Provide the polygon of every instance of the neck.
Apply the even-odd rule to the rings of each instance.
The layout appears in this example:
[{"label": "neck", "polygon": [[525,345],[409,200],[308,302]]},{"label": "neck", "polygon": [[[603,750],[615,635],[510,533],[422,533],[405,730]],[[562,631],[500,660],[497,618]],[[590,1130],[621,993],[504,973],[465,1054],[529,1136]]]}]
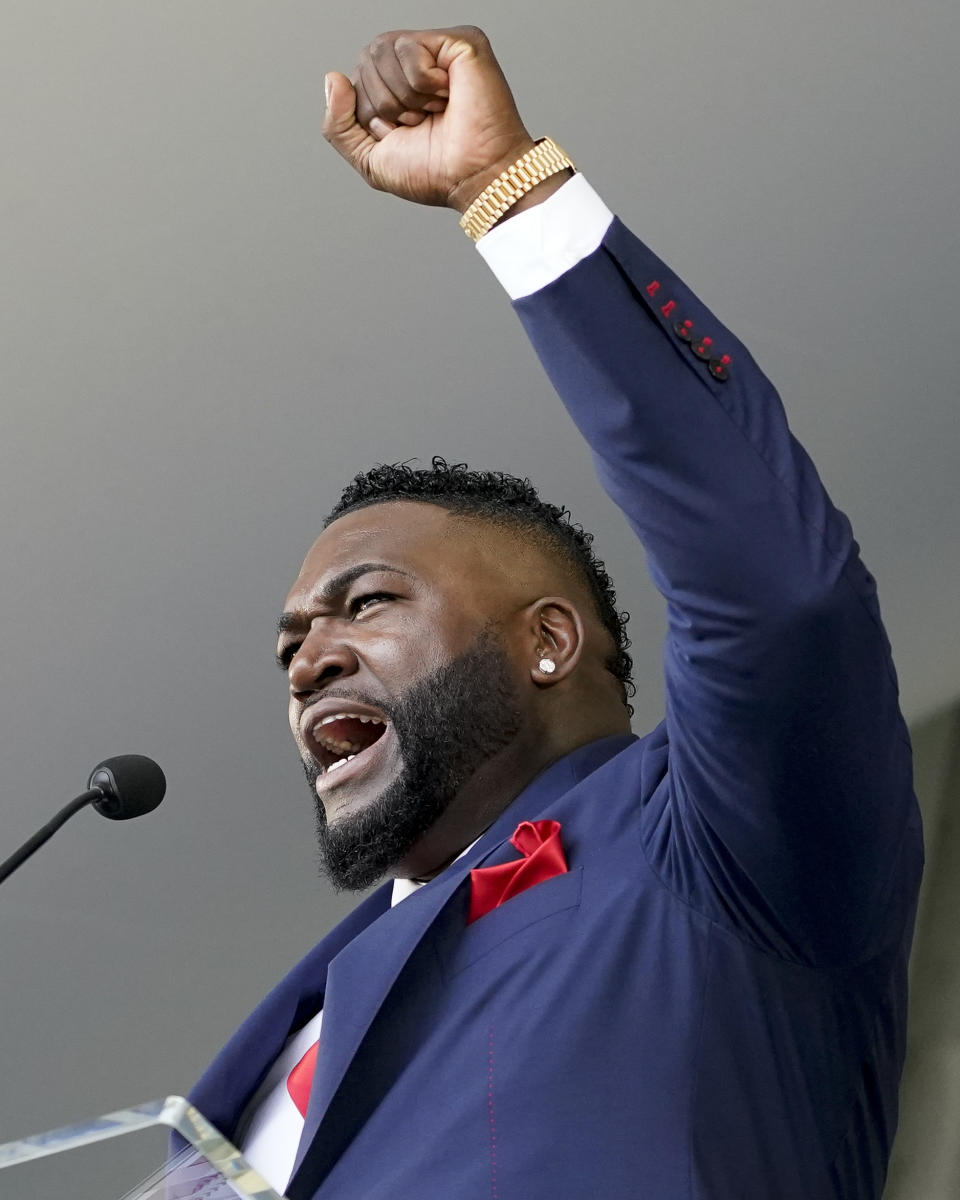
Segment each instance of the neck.
[{"label": "neck", "polygon": [[631,732],[626,712],[615,728],[583,728],[575,735],[569,735],[561,741],[551,745],[546,738],[529,737],[517,740],[506,750],[492,758],[475,772],[441,816],[393,869],[393,876],[427,882],[444,870],[471,844],[480,837],[523,790],[548,767],[577,748],[604,737]]}]

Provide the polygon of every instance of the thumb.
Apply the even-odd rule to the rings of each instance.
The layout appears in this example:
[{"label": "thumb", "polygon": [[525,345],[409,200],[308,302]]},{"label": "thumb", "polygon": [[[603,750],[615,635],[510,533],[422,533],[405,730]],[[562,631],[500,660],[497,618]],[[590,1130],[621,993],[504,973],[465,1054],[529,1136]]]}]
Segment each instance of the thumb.
[{"label": "thumb", "polygon": [[371,137],[356,121],[356,92],[349,79],[340,72],[332,71],[325,75],[326,108],[323,125],[323,136],[344,157],[353,162],[358,148]]}]

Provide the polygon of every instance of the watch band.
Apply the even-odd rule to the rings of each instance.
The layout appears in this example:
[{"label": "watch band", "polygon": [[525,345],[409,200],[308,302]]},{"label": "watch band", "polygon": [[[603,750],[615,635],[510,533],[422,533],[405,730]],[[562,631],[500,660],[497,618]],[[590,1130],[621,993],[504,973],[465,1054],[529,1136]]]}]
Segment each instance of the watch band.
[{"label": "watch band", "polygon": [[480,193],[463,214],[459,225],[474,242],[488,232],[520,198],[541,182],[567,168],[576,169],[575,164],[550,137],[538,139],[536,145],[502,173]]}]

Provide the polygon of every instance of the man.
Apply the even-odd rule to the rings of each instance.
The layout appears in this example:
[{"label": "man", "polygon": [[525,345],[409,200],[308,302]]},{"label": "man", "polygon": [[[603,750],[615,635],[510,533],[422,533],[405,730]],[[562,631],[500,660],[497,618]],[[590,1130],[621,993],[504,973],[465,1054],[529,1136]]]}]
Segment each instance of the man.
[{"label": "man", "polygon": [[610,583],[584,535],[521,481],[434,462],[433,469],[376,468],[346,489],[287,597],[277,653],[290,681],[290,720],[317,805],[322,862],[337,886],[360,888],[392,876],[277,986],[230,1042],[193,1093],[194,1102],[292,1199],[646,1197],[656,1200],[879,1198],[894,1129],[904,1044],[906,966],[922,855],[907,736],[873,586],[849,531],[787,427],[777,395],[743,347],[667,267],[617,221],[560,152],[529,137],[485,36],[469,28],[383,34],[364,51],[353,79],[329,74],[325,137],[372,186],[415,202],[456,207],[505,287],[560,396],[592,449],[602,483],[636,530],[668,607],[665,722],[641,739],[630,733],[628,648]]}]

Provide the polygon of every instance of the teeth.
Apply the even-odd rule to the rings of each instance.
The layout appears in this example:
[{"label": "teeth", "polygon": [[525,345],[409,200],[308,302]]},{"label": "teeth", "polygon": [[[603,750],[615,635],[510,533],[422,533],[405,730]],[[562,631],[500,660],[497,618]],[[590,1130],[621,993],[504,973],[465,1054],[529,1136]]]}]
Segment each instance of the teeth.
[{"label": "teeth", "polygon": [[374,723],[382,725],[387,724],[384,720],[377,717],[342,712],[329,715],[321,719],[313,728],[313,736],[318,742],[331,751],[344,753],[360,749],[360,744],[345,740],[338,740],[331,737],[324,736],[322,732],[323,727],[341,719],[351,719],[358,720],[362,723]]},{"label": "teeth", "polygon": [[355,719],[367,724],[371,722],[382,724],[386,723],[382,719],[374,716],[369,716],[352,713],[338,713],[329,715],[321,719],[317,726],[317,728],[340,719]]},{"label": "teeth", "polygon": [[338,741],[328,738],[318,738],[324,746],[334,751],[338,751],[342,752],[351,751],[354,747],[354,743],[347,741]]},{"label": "teeth", "polygon": [[323,728],[331,723],[344,719],[357,720],[364,724],[371,723],[385,726],[387,722],[383,719],[375,716],[346,712],[340,712],[327,715],[318,721],[313,727],[312,734],[317,743],[326,750],[342,756],[325,769],[328,771],[333,770],[355,757],[358,752],[365,748],[362,743],[357,743],[347,740],[340,740],[324,735]]}]

